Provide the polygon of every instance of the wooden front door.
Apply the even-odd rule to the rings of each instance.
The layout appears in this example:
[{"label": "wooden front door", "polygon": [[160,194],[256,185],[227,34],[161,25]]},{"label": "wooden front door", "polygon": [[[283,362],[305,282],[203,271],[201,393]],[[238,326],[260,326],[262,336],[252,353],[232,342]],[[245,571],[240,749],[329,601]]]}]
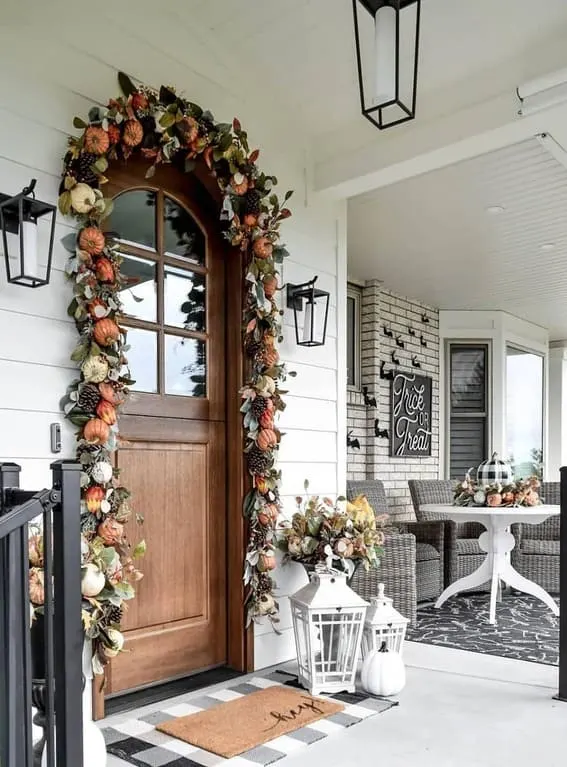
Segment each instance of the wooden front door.
[{"label": "wooden front door", "polygon": [[227,662],[226,515],[225,250],[208,196],[197,181],[171,168],[160,170],[151,181],[144,180],[144,168],[129,163],[125,168],[113,169],[111,190],[115,204],[109,227],[119,235],[124,258],[122,271],[130,281],[121,294],[124,310],[122,324],[128,328],[128,361],[135,384],[120,424],[122,443],[116,455],[122,483],[132,491],[132,509],[144,520],[137,533],[147,541],[147,554],[139,565],[144,575],[123,619],[128,649],[111,663],[106,692],[115,693],[164,681]]}]

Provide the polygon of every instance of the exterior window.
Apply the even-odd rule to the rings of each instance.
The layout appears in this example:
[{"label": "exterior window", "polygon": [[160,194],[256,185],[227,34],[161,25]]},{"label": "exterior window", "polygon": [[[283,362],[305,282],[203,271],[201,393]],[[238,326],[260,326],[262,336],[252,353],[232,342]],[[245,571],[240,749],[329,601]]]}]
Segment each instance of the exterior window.
[{"label": "exterior window", "polygon": [[347,288],[347,387],[351,390],[360,390],[360,330],[361,318],[360,314],[361,298],[361,290],[356,286],[349,284]]},{"label": "exterior window", "polygon": [[123,307],[122,324],[128,328],[127,342],[129,367],[134,380],[133,391],[155,394],[203,398],[207,396],[207,349],[208,339],[207,306],[207,246],[204,234],[190,213],[177,201],[167,196],[164,191],[140,190],[124,191],[115,198],[110,227],[119,234],[123,271],[126,281],[120,296]]},{"label": "exterior window", "polygon": [[488,456],[488,412],[489,408],[488,373],[489,348],[487,344],[450,343],[448,347],[449,400],[448,407],[449,420],[448,431],[448,458],[449,478],[454,479],[461,479],[470,468],[476,467]]},{"label": "exterior window", "polygon": [[543,436],[544,360],[541,355],[509,346],[506,350],[506,435],[507,459],[511,462],[516,478],[524,478],[535,474],[541,478],[543,467]]}]

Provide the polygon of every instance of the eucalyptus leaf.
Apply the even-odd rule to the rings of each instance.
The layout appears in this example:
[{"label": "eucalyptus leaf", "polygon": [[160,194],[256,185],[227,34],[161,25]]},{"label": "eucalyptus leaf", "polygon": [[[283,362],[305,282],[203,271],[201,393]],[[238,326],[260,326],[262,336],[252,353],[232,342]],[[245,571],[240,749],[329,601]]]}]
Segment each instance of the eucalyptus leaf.
[{"label": "eucalyptus leaf", "polygon": [[84,129],[88,126],[87,125],[84,120],[77,116],[76,115],[73,119],[73,126],[78,129]]}]

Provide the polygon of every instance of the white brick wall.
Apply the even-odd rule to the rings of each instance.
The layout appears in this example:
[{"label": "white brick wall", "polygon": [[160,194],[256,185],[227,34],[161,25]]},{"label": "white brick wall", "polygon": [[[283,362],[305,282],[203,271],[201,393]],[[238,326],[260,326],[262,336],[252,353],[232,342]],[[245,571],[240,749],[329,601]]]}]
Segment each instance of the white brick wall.
[{"label": "white brick wall", "polygon": [[[360,449],[348,448],[348,479],[380,479],[384,482],[392,517],[412,519],[413,513],[407,483],[409,479],[439,478],[439,317],[437,309],[395,294],[384,288],[378,280],[367,282],[362,290],[361,333],[361,385],[368,387],[368,397],[376,397],[377,407],[365,405],[362,393],[348,391],[347,428],[360,443]],[[411,360],[415,354],[421,365],[419,372],[432,377],[432,456],[424,458],[394,458],[389,456],[390,448],[389,439],[374,437],[374,420],[379,419],[379,428],[391,430],[390,417],[390,381],[380,379],[380,362],[385,361],[385,370],[396,369],[413,371]],[[400,366],[392,365],[391,352],[396,351]],[[396,343],[397,335],[403,340],[405,348],[399,348]],[[384,334],[384,326],[393,331],[392,338]],[[429,319],[429,323],[421,322],[424,312]],[[415,337],[409,334],[410,326],[415,332]],[[422,335],[426,346],[421,343]]]}]

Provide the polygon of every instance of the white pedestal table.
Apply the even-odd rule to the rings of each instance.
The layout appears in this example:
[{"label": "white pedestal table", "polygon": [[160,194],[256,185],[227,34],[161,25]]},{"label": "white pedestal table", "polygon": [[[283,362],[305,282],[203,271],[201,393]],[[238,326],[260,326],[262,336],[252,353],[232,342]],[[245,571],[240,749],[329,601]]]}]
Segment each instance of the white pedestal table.
[{"label": "white pedestal table", "polygon": [[500,581],[519,591],[532,595],[544,602],[557,617],[560,608],[547,591],[537,584],[518,573],[511,565],[509,554],[515,546],[515,540],[508,527],[516,523],[537,524],[543,522],[548,518],[560,514],[560,507],[556,505],[543,505],[531,507],[464,507],[447,504],[426,504],[421,507],[424,511],[436,513],[456,522],[478,522],[487,529],[479,536],[479,547],[488,554],[483,563],[472,573],[459,579],[445,589],[434,606],[439,609],[451,596],[491,581],[489,623],[496,624],[496,603]]}]

